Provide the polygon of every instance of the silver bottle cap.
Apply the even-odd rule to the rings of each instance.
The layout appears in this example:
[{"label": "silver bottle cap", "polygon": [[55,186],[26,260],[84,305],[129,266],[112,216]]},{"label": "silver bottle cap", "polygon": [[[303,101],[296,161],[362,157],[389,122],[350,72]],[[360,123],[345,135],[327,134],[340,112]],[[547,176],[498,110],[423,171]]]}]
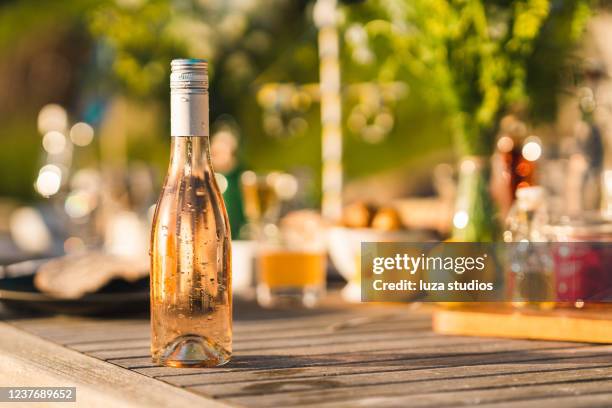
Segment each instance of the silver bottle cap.
[{"label": "silver bottle cap", "polygon": [[206,60],[198,59],[176,59],[171,62],[170,84],[171,92],[170,98],[171,102],[171,136],[209,136],[208,78],[208,64]]},{"label": "silver bottle cap", "polygon": [[181,93],[185,92],[190,93],[206,93],[208,90],[208,62],[203,59],[174,59],[171,63],[170,86],[172,92],[177,91]]}]

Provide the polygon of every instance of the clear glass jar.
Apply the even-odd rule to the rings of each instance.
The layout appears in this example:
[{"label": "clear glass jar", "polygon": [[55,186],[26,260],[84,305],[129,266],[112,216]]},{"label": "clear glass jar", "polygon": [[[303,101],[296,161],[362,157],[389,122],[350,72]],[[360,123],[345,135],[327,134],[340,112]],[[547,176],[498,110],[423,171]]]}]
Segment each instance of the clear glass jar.
[{"label": "clear glass jar", "polygon": [[509,271],[508,276],[510,296],[515,307],[524,308],[550,309],[554,306],[554,276],[552,262],[549,251],[545,229],[548,217],[545,201],[544,189],[540,187],[529,187],[516,190],[517,198],[506,219],[506,229],[504,233],[504,241],[509,243]]}]

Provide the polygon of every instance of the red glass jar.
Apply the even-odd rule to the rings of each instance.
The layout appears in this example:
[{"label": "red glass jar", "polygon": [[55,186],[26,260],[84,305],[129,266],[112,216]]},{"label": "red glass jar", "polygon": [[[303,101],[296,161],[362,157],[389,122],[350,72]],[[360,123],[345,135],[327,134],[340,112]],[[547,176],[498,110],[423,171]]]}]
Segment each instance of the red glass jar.
[{"label": "red glass jar", "polygon": [[551,227],[552,248],[555,276],[555,281],[557,300],[564,303],[568,302],[575,303],[579,308],[586,302],[612,302],[612,221],[598,216],[590,215]]}]

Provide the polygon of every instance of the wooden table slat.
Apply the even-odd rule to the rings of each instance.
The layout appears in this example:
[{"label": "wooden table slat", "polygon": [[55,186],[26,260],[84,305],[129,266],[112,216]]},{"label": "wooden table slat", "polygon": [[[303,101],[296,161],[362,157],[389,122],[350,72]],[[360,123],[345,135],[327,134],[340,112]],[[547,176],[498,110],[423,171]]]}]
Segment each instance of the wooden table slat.
[{"label": "wooden table slat", "polygon": [[491,355],[487,358],[483,356],[470,356],[462,359],[457,356],[449,356],[426,361],[407,361],[403,360],[389,361],[367,361],[350,364],[257,370],[242,370],[218,372],[210,371],[204,373],[163,376],[155,377],[179,386],[192,386],[203,385],[265,382],[280,378],[286,381],[297,379],[309,379],[352,376],[365,374],[374,376],[380,373],[384,373],[404,371],[417,372],[420,376],[431,374],[435,378],[448,371],[459,375],[477,370],[484,372],[506,372],[511,373],[525,371],[528,366],[534,370],[565,369],[562,367],[577,367],[612,363],[609,353],[596,351],[592,353],[587,353],[576,355],[564,355],[560,353],[544,356],[526,356],[520,353],[516,353],[502,357],[498,354]]},{"label": "wooden table slat", "polygon": [[[372,372],[347,375],[326,376],[311,378],[289,379],[275,379],[250,383],[207,384],[190,387],[221,399],[229,397],[246,396],[257,396],[275,398],[285,402],[289,398],[298,400],[315,394],[318,400],[322,391],[326,400],[330,399],[357,398],[372,394],[372,389],[389,396],[395,393],[402,395],[432,391],[442,392],[499,385],[504,380],[512,379],[509,384],[519,385],[548,381],[548,377],[559,379],[580,379],[589,378],[596,379],[604,377],[612,367],[612,362],[601,359],[595,363],[579,366],[575,364],[559,368],[552,364],[541,366],[537,365],[519,370],[514,365],[507,370],[503,367],[495,366],[484,367],[480,366],[443,368],[428,370],[390,370],[383,372]],[[333,385],[334,389],[321,391],[319,386],[328,384]]]},{"label": "wooden table slat", "polygon": [[539,373],[523,375],[523,381],[510,379],[505,376],[489,378],[470,378],[438,383],[418,383],[411,387],[404,383],[381,386],[363,386],[351,388],[349,393],[345,390],[333,390],[338,385],[331,380],[326,383],[312,384],[318,388],[317,392],[298,392],[262,395],[256,398],[252,396],[232,397],[225,399],[235,404],[257,407],[284,406],[341,407],[354,407],[358,400],[361,407],[368,406],[379,407],[390,406],[394,407],[407,406],[418,408],[425,407],[437,407],[474,406],[478,404],[496,402],[505,402],[515,400],[535,400],[562,395],[586,395],[596,392],[612,393],[612,377],[602,377],[603,373],[611,371],[602,369],[595,369],[586,373],[581,371],[557,373],[557,380],[545,379]]}]

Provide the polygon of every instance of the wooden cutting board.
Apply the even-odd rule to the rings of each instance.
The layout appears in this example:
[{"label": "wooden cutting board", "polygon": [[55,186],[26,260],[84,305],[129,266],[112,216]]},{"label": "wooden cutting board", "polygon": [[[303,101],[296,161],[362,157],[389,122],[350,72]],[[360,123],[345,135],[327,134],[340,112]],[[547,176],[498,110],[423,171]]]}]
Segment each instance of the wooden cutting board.
[{"label": "wooden cutting board", "polygon": [[612,308],[607,306],[591,310],[582,310],[560,309],[548,311],[519,311],[510,307],[489,306],[455,309],[437,309],[433,315],[433,331],[443,334],[532,339],[597,343],[612,343]]}]

